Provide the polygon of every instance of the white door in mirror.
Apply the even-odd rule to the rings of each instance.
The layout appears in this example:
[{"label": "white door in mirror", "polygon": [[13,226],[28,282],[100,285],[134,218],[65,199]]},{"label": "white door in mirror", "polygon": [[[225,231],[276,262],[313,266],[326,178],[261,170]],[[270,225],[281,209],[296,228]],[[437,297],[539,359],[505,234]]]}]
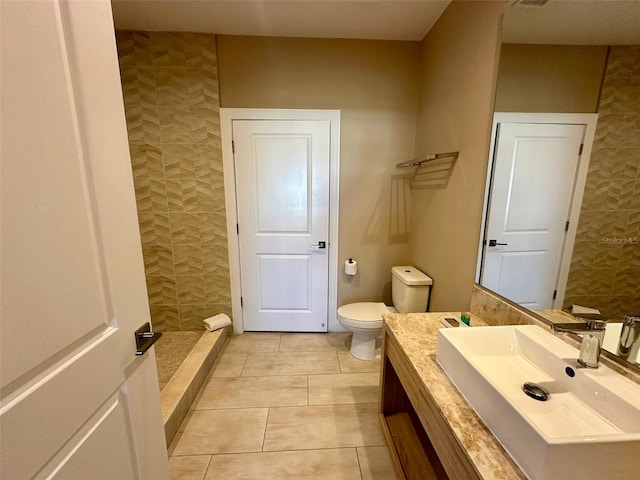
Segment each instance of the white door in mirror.
[{"label": "white door in mirror", "polygon": [[495,151],[493,180],[490,198],[480,283],[484,286],[527,308],[534,309],[552,308],[554,289],[557,281],[565,235],[565,226],[568,219],[584,129],[584,125],[554,124],[501,123],[498,127],[498,140]]}]

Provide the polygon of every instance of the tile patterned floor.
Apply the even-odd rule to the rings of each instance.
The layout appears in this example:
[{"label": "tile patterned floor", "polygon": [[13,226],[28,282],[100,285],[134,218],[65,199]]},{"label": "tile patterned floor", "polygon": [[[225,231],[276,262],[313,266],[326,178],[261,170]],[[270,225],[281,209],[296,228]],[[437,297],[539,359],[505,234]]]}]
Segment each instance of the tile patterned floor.
[{"label": "tile patterned floor", "polygon": [[359,361],[349,354],[350,334],[302,334],[249,333],[230,339],[169,450],[172,480],[256,479],[379,480],[396,479],[377,415],[380,361]]},{"label": "tile patterned floor", "polygon": [[155,344],[155,351],[160,390],[166,385],[203,334],[203,331],[183,331],[181,332],[163,332],[162,336]]}]

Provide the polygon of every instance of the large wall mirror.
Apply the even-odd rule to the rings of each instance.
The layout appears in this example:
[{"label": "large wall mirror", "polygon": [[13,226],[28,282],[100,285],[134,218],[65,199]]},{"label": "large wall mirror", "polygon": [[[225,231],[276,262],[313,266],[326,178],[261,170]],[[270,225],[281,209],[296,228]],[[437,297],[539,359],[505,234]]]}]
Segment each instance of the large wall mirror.
[{"label": "large wall mirror", "polygon": [[[516,2],[506,8],[496,99],[487,206],[478,265],[478,283],[548,318],[562,311],[571,312],[572,306],[584,307],[586,312],[597,311],[610,320],[604,347],[616,354],[625,315],[640,316],[640,2],[552,0],[542,6],[526,7]],[[633,363],[639,362],[637,351],[624,359]]]}]

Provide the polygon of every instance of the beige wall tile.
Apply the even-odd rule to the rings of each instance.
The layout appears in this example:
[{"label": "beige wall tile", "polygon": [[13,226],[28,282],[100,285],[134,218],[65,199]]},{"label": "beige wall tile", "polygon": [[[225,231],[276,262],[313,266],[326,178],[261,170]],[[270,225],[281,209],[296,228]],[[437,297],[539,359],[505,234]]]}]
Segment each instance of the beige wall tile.
[{"label": "beige wall tile", "polygon": [[[633,278],[638,276],[638,243],[640,239],[640,193],[638,189],[640,164],[640,92],[640,69],[635,63],[640,57],[640,48],[636,46],[613,46],[610,51],[599,107],[599,116],[593,153],[591,157],[569,277],[564,305],[577,303],[598,308],[608,317],[619,318],[625,313],[633,312],[634,298],[640,297],[640,290]],[[625,306],[623,301],[629,301],[631,305]]]},{"label": "beige wall tile", "polygon": [[362,403],[374,403],[378,401],[379,391],[379,383],[380,375],[376,372],[370,373],[359,373],[320,375],[309,375],[309,405],[343,404]]},{"label": "beige wall tile", "polygon": [[134,178],[135,195],[138,207],[138,212],[167,212],[168,208],[168,199],[166,185],[163,179],[158,177],[139,177]]},{"label": "beige wall tile", "polygon": [[171,457],[169,460],[169,467],[172,480],[203,480],[210,462],[211,456],[207,455],[198,455],[192,456]]},{"label": "beige wall tile", "polygon": [[251,409],[214,410],[193,411],[178,435],[172,450],[173,456],[227,453],[259,452],[261,450],[269,408],[253,408]]},{"label": "beige wall tile", "polygon": [[125,115],[129,140],[130,143],[142,143],[154,145],[159,145],[161,140],[158,107],[152,104],[146,104],[142,105],[132,105],[126,106]]},{"label": "beige wall tile", "polygon": [[357,457],[353,448],[343,448],[341,449],[311,450],[288,452],[268,452],[252,454],[228,455],[217,455],[212,458],[207,475],[206,480],[223,479],[283,479],[298,480],[302,478],[312,480],[361,480]]},{"label": "beige wall tile", "polygon": [[180,325],[179,314],[177,305],[150,305],[151,320],[154,330],[161,331],[180,331]]},{"label": "beige wall tile", "polygon": [[178,309],[179,309],[181,330],[200,330],[204,329],[203,321],[207,318],[218,314],[219,313],[226,313],[221,311],[218,305],[212,304],[179,304]]},{"label": "beige wall tile", "polygon": [[[206,34],[120,31],[116,32],[137,203],[147,275],[168,276],[163,282],[158,279],[150,281],[150,301],[155,305],[180,303],[177,326],[183,329],[201,329],[202,315],[210,311],[231,313],[229,269],[227,252],[225,206],[220,138],[219,97],[215,35]],[[167,284],[172,281],[177,285],[177,299],[167,298]],[[159,326],[167,324],[162,318],[154,323]],[[208,245],[206,252],[202,250],[203,245]]]},{"label": "beige wall tile", "polygon": [[263,451],[272,451],[346,447],[367,446],[381,446],[385,444],[378,417],[377,404],[355,404],[353,405],[339,405],[296,407],[278,407],[270,409]]},{"label": "beige wall tile", "polygon": [[265,353],[249,353],[242,375],[247,376],[284,375],[311,374],[334,373],[339,373],[339,367],[336,352],[287,352]]},{"label": "beige wall tile", "polygon": [[381,446],[379,447],[358,447],[357,452],[362,476],[362,480],[396,480],[396,475],[387,446]]},{"label": "beige wall tile", "polygon": [[176,287],[175,282],[175,277],[164,275],[154,276],[148,275],[146,278],[147,287],[149,298],[149,303],[152,305],[164,305],[168,304],[173,305],[177,305]]},{"label": "beige wall tile", "polygon": [[153,65],[151,41],[151,36],[150,32],[134,31],[127,31],[117,30],[116,35],[119,61],[120,65],[142,65],[151,66]]},{"label": "beige wall tile", "polygon": [[143,144],[130,144],[130,151],[134,178],[156,177],[161,180],[164,176],[164,169],[161,150],[158,146]]},{"label": "beige wall tile", "polygon": [[178,304],[183,305],[204,304],[210,301],[212,302],[217,300],[217,296],[208,297],[205,291],[204,275],[176,275],[176,287]]},{"label": "beige wall tile", "polygon": [[171,212],[169,215],[170,231],[172,244],[176,245],[181,244],[201,244],[200,225],[200,220],[197,213],[175,212]]},{"label": "beige wall tile", "polygon": [[121,77],[124,103],[126,107],[134,106],[147,105],[154,106],[156,103],[156,85],[154,81],[154,69],[150,66],[126,65],[122,65],[121,70]]},{"label": "beige wall tile", "polygon": [[307,380],[307,375],[292,375],[290,376],[251,377],[226,378],[211,377],[203,388],[199,399],[193,409],[206,409],[242,408],[308,405]]},{"label": "beige wall tile", "polygon": [[151,243],[143,245],[143,255],[146,275],[160,275],[175,276],[175,272],[171,247],[160,244],[153,244]]}]

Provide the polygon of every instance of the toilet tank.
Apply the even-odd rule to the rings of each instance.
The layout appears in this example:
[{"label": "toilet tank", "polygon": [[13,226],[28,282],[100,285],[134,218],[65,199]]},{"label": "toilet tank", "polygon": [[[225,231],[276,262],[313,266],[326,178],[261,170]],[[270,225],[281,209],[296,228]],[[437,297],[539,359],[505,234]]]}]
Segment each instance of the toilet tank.
[{"label": "toilet tank", "polygon": [[392,295],[393,305],[399,313],[420,313],[426,311],[431,287],[433,282],[432,279],[416,268],[412,266],[394,266],[392,269]]}]

